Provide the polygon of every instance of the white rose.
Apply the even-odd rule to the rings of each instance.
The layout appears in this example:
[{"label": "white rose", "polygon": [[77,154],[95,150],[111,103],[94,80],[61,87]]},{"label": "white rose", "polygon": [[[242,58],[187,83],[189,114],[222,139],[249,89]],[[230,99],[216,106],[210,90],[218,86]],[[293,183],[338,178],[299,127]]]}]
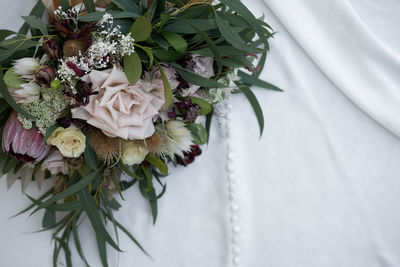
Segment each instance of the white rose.
[{"label": "white rose", "polygon": [[142,163],[149,152],[145,147],[139,145],[134,141],[126,141],[128,142],[124,142],[122,149],[122,159],[123,163],[129,166]]},{"label": "white rose", "polygon": [[65,129],[60,127],[55,130],[47,141],[48,144],[56,146],[64,157],[76,158],[80,156],[85,150],[86,146],[86,137],[81,131],[81,130],[74,126]]}]

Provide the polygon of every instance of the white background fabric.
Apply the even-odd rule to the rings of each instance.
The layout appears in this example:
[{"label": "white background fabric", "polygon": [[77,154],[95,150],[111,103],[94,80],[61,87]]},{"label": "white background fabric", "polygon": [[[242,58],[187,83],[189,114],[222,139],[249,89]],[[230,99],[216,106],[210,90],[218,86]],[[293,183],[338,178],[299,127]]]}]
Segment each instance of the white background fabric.
[{"label": "white background fabric", "polygon": [[[286,90],[282,93],[254,89],[264,109],[266,124],[264,136],[259,140],[257,123],[250,107],[243,96],[234,96],[233,131],[240,210],[241,238],[241,266],[306,267],[400,267],[400,215],[399,211],[400,195],[400,41],[398,30],[400,23],[400,2],[396,0],[296,0],[246,0],[246,4],[258,15],[266,14],[267,19],[278,33],[271,43],[271,52],[262,77]],[[119,254],[119,266],[161,267],[221,267],[231,265],[228,215],[229,204],[227,194],[224,141],[215,124],[210,144],[194,164],[187,168],[171,169],[172,175],[167,178],[168,188],[166,195],[159,203],[159,218],[156,226],[152,227],[149,207],[135,188],[126,192],[123,208],[115,215],[137,238],[153,257],[154,261],[147,258],[124,236],[120,236],[121,247],[126,252]],[[29,217],[24,215],[8,221],[9,217],[29,204],[17,185],[7,192],[5,178],[0,183],[0,266],[51,266],[52,245],[51,233],[25,234],[40,229],[42,213]],[[17,29],[22,21],[17,16],[27,14],[35,1],[19,0],[9,1],[1,0],[0,21],[1,28]],[[82,241],[92,266],[99,266],[93,232],[85,223],[81,228]],[[109,252],[110,266],[116,266],[118,259],[117,253]],[[74,261],[78,267],[83,265],[74,250]],[[33,183],[28,194],[39,195]]]}]

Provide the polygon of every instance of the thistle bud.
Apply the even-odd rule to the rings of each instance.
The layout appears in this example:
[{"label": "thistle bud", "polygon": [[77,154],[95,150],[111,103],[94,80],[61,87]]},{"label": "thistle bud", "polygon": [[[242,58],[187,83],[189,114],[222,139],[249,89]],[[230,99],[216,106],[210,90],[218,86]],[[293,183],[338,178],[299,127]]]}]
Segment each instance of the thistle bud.
[{"label": "thistle bud", "polygon": [[56,72],[54,68],[45,65],[37,71],[35,75],[36,79],[37,82],[42,85],[48,88],[50,88],[53,80],[54,80],[56,76]]},{"label": "thistle bud", "polygon": [[68,57],[79,56],[80,52],[83,53],[86,51],[86,42],[84,39],[80,38],[79,39],[71,40],[69,40],[64,43],[63,50],[64,56]]},{"label": "thistle bud", "polygon": [[43,44],[43,48],[44,52],[48,54],[51,58],[55,59],[59,59],[60,57],[60,48],[55,38],[53,38],[45,37],[44,40]]}]

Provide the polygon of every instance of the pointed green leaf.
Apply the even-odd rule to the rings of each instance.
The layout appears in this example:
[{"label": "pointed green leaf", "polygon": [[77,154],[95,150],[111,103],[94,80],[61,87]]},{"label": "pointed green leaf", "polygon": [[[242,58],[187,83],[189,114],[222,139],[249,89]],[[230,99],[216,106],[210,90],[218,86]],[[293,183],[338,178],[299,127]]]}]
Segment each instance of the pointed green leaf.
[{"label": "pointed green leaf", "polygon": [[83,2],[85,6],[87,12],[90,13],[95,12],[96,10],[95,5],[93,0],[83,0]]},{"label": "pointed green leaf", "polygon": [[246,97],[249,101],[256,115],[258,122],[260,130],[260,137],[262,136],[264,128],[264,118],[262,110],[260,105],[255,95],[254,94],[248,87],[244,86],[239,89],[245,94]]},{"label": "pointed green leaf", "polygon": [[43,208],[45,208],[58,201],[66,197],[76,193],[81,190],[94,180],[95,178],[99,177],[100,172],[101,171],[97,170],[91,173],[87,176],[80,179],[80,180],[63,191],[53,196],[39,205],[38,206],[33,213]]},{"label": "pointed green leaf", "polygon": [[187,49],[188,45],[185,39],[180,35],[176,33],[172,32],[162,32],[161,34],[171,45],[175,50],[181,53],[184,53]]},{"label": "pointed green leaf", "polygon": [[9,87],[16,88],[20,88],[21,85],[25,83],[20,77],[19,75],[14,72],[14,68],[13,67],[9,69],[8,70],[4,75],[4,80],[5,84]]},{"label": "pointed green leaf", "polygon": [[55,224],[56,224],[56,215],[55,211],[47,209],[45,212],[42,222],[42,227],[45,228],[46,228]]},{"label": "pointed green leaf", "polygon": [[144,16],[140,16],[142,17],[137,18],[130,29],[131,37],[134,38],[135,42],[140,42],[144,41],[148,39],[152,31],[152,25],[148,18]]},{"label": "pointed green leaf", "polygon": [[159,169],[159,171],[163,174],[168,174],[168,167],[165,163],[164,161],[157,157],[153,154],[148,154],[145,159],[148,162]]},{"label": "pointed green leaf", "polygon": [[34,16],[22,16],[22,17],[25,21],[31,28],[38,29],[42,32],[43,35],[48,35],[48,32],[46,23],[41,18]]},{"label": "pointed green leaf", "polygon": [[139,55],[135,52],[130,55],[128,55],[124,56],[124,68],[126,76],[128,80],[131,84],[136,84],[140,78],[142,74],[142,64]]},{"label": "pointed green leaf", "polygon": [[255,76],[252,76],[242,71],[239,71],[238,74],[242,81],[247,84],[254,86],[256,86],[267,89],[277,91],[283,92],[283,90],[274,85],[259,79]]},{"label": "pointed green leaf", "polygon": [[163,82],[165,101],[165,109],[167,109],[172,103],[172,98],[173,98],[171,85],[170,84],[162,68],[158,62],[155,63],[157,64],[159,71],[160,69],[161,77]]},{"label": "pointed green leaf", "polygon": [[181,77],[185,80],[195,85],[202,86],[208,88],[222,88],[226,86],[213,80],[206,78],[203,77],[191,71],[187,70],[183,68],[179,65],[175,63],[172,63],[172,65]]},{"label": "pointed green leaf", "polygon": [[0,72],[0,94],[1,94],[8,104],[10,106],[16,111],[25,117],[29,119],[35,119],[34,117],[25,111],[22,107],[17,104],[10,94],[5,83],[4,84],[3,75],[1,71]]}]

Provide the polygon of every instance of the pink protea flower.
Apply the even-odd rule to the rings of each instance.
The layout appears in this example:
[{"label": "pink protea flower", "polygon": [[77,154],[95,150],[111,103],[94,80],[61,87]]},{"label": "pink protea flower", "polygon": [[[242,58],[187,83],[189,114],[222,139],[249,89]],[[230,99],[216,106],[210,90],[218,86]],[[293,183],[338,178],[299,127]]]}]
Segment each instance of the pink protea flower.
[{"label": "pink protea flower", "polygon": [[22,124],[18,121],[17,114],[14,110],[10,116],[4,128],[3,132],[2,143],[2,150],[18,160],[25,162],[37,163],[46,157],[50,149],[50,145],[46,144],[43,140],[44,136],[39,132],[37,127],[31,130],[25,129]]}]

